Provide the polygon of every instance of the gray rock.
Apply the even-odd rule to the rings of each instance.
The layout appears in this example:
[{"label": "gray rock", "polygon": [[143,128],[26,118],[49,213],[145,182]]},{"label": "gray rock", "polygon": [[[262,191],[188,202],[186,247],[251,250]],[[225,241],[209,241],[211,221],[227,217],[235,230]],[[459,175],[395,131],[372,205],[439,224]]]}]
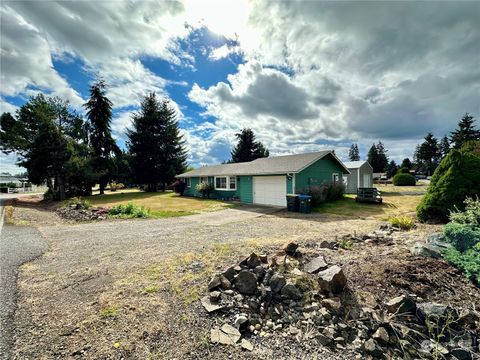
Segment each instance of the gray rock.
[{"label": "gray rock", "polygon": [[272,293],[279,293],[285,285],[286,284],[286,280],[283,276],[276,274],[275,274],[270,278],[270,282],[269,283]]},{"label": "gray rock", "polygon": [[249,351],[253,351],[253,346],[251,342],[245,339],[242,339],[241,343],[241,347],[246,350]]},{"label": "gray rock", "polygon": [[253,272],[256,274],[258,282],[262,282],[266,274],[266,270],[260,264],[253,269]]},{"label": "gray rock", "polygon": [[209,293],[209,298],[211,302],[215,303],[219,301],[221,296],[221,293],[218,291],[213,291]]},{"label": "gray rock", "polygon": [[298,248],[298,244],[294,243],[295,242],[291,242],[287,244],[283,247],[283,249],[287,255],[293,256],[296,252]]},{"label": "gray rock", "polygon": [[245,262],[248,267],[252,269],[260,265],[261,265],[261,261],[260,257],[257,254],[253,253],[246,259],[246,261]]},{"label": "gray rock", "polygon": [[234,278],[234,283],[236,288],[240,293],[248,295],[254,295],[257,289],[257,279],[256,275],[251,272],[247,270],[242,270],[242,272],[241,270],[235,279]]},{"label": "gray rock", "polygon": [[202,305],[208,313],[210,313],[224,309],[224,306],[219,304],[215,304],[211,302],[209,295],[205,296],[200,300]]},{"label": "gray rock", "polygon": [[322,334],[317,334],[316,337],[320,344],[325,346],[331,343],[332,343],[333,339],[329,337]]},{"label": "gray rock", "polygon": [[431,245],[433,245],[444,249],[448,248],[450,244],[448,243],[444,234],[440,232],[436,233],[435,233],[428,235],[426,242]]},{"label": "gray rock", "polygon": [[388,333],[384,327],[379,327],[372,336],[372,338],[382,344],[387,344],[389,341],[389,337]]},{"label": "gray rock", "polygon": [[473,359],[473,355],[472,352],[466,349],[462,348],[455,348],[450,350],[450,354],[456,359],[461,360],[471,360]]},{"label": "gray rock", "polygon": [[341,267],[334,265],[325,270],[318,273],[318,282],[322,291],[327,293],[331,292],[336,294],[342,292],[344,288],[345,288],[347,284],[347,280],[345,276]]},{"label": "gray rock", "polygon": [[233,267],[229,267],[223,274],[223,276],[231,282],[232,282],[237,273]]},{"label": "gray rock", "polygon": [[241,337],[240,332],[229,324],[225,324],[219,329],[217,328],[211,329],[211,342],[223,344],[228,345],[235,345]]},{"label": "gray rock", "polygon": [[322,299],[321,305],[323,306],[331,312],[334,313],[339,313],[341,309],[342,306],[340,298],[336,297],[332,298]]},{"label": "gray rock", "polygon": [[418,305],[417,310],[417,314],[419,318],[423,321],[427,321],[438,324],[446,322],[449,316],[452,320],[456,320],[458,318],[458,314],[455,309],[451,308],[450,306],[432,302],[423,303]]},{"label": "gray rock", "polygon": [[209,283],[208,286],[208,290],[210,291],[217,288],[221,286],[222,282],[221,281],[221,276],[217,274],[216,276],[215,274]]},{"label": "gray rock", "polygon": [[418,242],[413,245],[413,246],[410,250],[411,253],[416,256],[420,256],[438,259],[442,258],[442,254],[441,252],[443,249],[433,245],[429,244],[423,244]]},{"label": "gray rock", "polygon": [[235,328],[240,329],[238,330],[245,328],[247,325],[248,327],[248,318],[244,315],[237,315],[235,319],[234,324]]},{"label": "gray rock", "polygon": [[383,353],[383,352],[379,346],[378,346],[374,340],[375,339],[368,339],[364,344],[364,348],[367,353],[371,354],[374,358],[378,358],[382,357]]},{"label": "gray rock", "polygon": [[461,312],[457,321],[457,324],[462,327],[468,328],[472,328],[473,329],[477,327],[476,323],[480,323],[480,313],[477,311],[466,309]]},{"label": "gray rock", "polygon": [[302,299],[302,294],[300,290],[295,284],[291,283],[287,283],[286,285],[282,287],[281,292],[282,295],[289,299],[298,300]]},{"label": "gray rock", "polygon": [[395,313],[399,314],[406,313],[411,313],[415,312],[416,308],[416,304],[414,299],[408,296],[402,295],[401,296],[394,298],[390,300],[385,304],[386,308],[389,313]]},{"label": "gray rock", "polygon": [[303,267],[306,272],[311,274],[319,272],[321,270],[325,269],[328,265],[326,261],[325,260],[324,256],[320,255],[312,260]]}]

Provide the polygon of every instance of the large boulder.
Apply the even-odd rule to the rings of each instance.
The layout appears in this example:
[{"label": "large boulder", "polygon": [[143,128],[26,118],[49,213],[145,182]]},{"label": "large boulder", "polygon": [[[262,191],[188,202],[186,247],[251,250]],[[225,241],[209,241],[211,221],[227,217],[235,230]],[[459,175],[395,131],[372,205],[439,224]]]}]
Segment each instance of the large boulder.
[{"label": "large boulder", "polygon": [[410,250],[413,255],[417,256],[430,257],[428,258],[440,259],[442,258],[442,254],[441,252],[443,249],[433,245],[429,244],[425,244],[418,242],[416,242]]},{"label": "large boulder", "polygon": [[324,257],[324,256],[321,255],[313,259],[304,266],[304,271],[308,273],[313,274],[318,272],[328,267],[328,265]]},{"label": "large boulder", "polygon": [[252,295],[256,293],[257,287],[257,276],[253,273],[247,270],[241,270],[234,280],[235,288],[241,293],[247,295]]},{"label": "large boulder", "polygon": [[345,276],[341,267],[334,265],[318,273],[318,282],[321,290],[326,293],[332,293],[337,294],[343,291],[347,284],[347,280]]}]

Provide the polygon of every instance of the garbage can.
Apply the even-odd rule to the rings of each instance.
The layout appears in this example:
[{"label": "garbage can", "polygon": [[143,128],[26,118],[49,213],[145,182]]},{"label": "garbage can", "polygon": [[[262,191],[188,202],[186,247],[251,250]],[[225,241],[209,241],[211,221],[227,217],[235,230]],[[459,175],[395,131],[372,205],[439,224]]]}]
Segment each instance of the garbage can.
[{"label": "garbage can", "polygon": [[298,195],[296,194],[287,194],[286,199],[287,197],[287,210],[291,212],[298,212],[299,210],[299,206]]},{"label": "garbage can", "polygon": [[299,210],[302,214],[303,213],[307,214],[311,212],[311,196],[307,195],[298,195],[299,205]]}]

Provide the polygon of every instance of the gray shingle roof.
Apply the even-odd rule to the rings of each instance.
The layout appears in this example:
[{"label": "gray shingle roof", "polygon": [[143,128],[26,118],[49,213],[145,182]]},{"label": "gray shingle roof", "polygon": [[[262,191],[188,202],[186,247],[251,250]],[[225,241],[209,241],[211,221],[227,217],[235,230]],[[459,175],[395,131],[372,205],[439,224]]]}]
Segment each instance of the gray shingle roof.
[{"label": "gray shingle roof", "polygon": [[355,169],[359,168],[365,164],[366,163],[370,165],[368,162],[369,161],[363,160],[365,161],[358,161],[344,162],[344,165],[349,169]]},{"label": "gray shingle roof", "polygon": [[178,175],[178,177],[218,176],[219,175],[259,175],[274,174],[295,173],[300,171],[320,159],[329,154],[335,155],[330,149],[326,151],[314,152],[310,153],[263,158],[257,159],[250,162],[206,166]]}]

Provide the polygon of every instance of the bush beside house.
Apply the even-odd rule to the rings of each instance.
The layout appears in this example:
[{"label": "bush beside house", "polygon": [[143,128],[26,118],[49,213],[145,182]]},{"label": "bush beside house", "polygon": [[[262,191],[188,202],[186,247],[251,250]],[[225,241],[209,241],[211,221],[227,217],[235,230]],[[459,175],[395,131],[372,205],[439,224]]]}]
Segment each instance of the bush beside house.
[{"label": "bush beside house", "polygon": [[312,197],[311,202],[312,207],[318,206],[322,203],[329,201],[334,201],[342,198],[345,191],[345,187],[343,183],[339,183],[333,184],[328,182],[324,182],[318,186],[311,186],[307,189],[302,192],[309,195]]}]

